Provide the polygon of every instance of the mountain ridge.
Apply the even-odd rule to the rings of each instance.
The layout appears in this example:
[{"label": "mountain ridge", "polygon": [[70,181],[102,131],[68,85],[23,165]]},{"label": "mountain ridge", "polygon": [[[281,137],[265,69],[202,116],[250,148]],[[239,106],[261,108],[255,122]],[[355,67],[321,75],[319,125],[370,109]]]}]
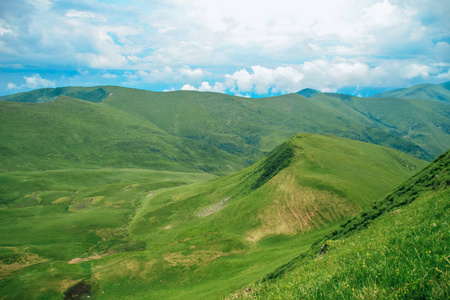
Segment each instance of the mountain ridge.
[{"label": "mountain ridge", "polygon": [[[221,94],[180,91],[176,92],[160,93],[110,86],[87,88],[73,88],[61,89],[58,93],[64,92],[81,95],[92,100],[93,95],[101,95],[101,100],[91,102],[100,116],[105,112],[127,116],[131,119],[141,120],[143,124],[153,124],[164,132],[165,139],[182,140],[186,151],[190,148],[189,141],[194,149],[204,148],[216,151],[225,161],[219,168],[213,160],[203,166],[199,162],[197,168],[219,172],[226,172],[238,169],[257,161],[283,141],[298,132],[308,132],[318,134],[330,134],[387,146],[430,160],[450,146],[449,107],[443,103],[435,101],[418,100],[361,98],[334,94],[318,94],[312,99],[296,94],[292,94],[270,98],[249,99]],[[55,101],[43,103],[24,103],[0,101],[3,112],[13,105],[18,110],[27,111],[26,123],[33,129],[29,132],[35,132],[42,124],[34,120],[32,106],[36,105],[37,111],[47,114],[46,119],[54,119],[58,113],[52,105]],[[2,131],[8,136],[4,140],[22,140],[13,136],[16,122],[23,128],[22,120],[12,114],[2,117],[9,122],[0,124]],[[75,141],[53,150],[46,150],[42,142],[46,138],[36,136],[35,139],[44,153],[39,153],[39,161],[56,149],[57,155],[67,155],[67,148],[75,147]],[[11,152],[19,156],[28,145],[12,145]],[[90,127],[99,132],[104,129],[101,123]],[[73,117],[82,120],[81,112],[73,111]],[[90,120],[82,121],[91,124],[95,123],[95,116],[91,116]],[[226,160],[235,160],[228,169]],[[125,140],[129,137],[116,135],[117,139]],[[148,146],[150,150],[162,150],[157,147]],[[92,132],[93,137],[99,133]],[[39,167],[44,166],[43,160]]]},{"label": "mountain ridge", "polygon": [[416,99],[423,99],[436,101],[440,101],[448,103],[450,102],[450,81],[440,84],[424,84],[403,88],[397,89],[390,91],[383,92],[370,97],[377,98],[389,98],[396,97]]},{"label": "mountain ridge", "polygon": [[[448,206],[450,179],[450,151],[447,151],[422,170],[399,186],[382,200],[376,203],[369,209],[342,225],[334,232],[315,242],[311,248],[249,287],[230,295],[227,299],[291,299],[304,298],[308,299],[325,298],[340,299],[345,297],[364,299],[374,294],[384,298],[415,298],[438,299],[448,298],[450,278],[447,273],[438,272],[447,268],[449,264],[439,258],[447,256],[448,235],[442,233],[448,231]],[[426,283],[422,282],[424,277],[428,277]]]}]

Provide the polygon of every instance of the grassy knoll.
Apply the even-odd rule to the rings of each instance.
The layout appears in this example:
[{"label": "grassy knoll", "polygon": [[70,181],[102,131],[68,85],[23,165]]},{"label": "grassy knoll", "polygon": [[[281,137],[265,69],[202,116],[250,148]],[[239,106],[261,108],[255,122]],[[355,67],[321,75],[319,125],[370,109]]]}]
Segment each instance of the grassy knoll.
[{"label": "grassy knoll", "polygon": [[[423,167],[427,163],[400,152],[387,148],[337,137],[298,134],[279,146],[264,159],[252,166],[231,175],[206,181],[212,175],[138,170],[79,170],[72,175],[70,171],[16,172],[3,174],[6,186],[4,202],[0,211],[2,223],[0,224],[2,269],[0,288],[4,299],[60,299],[64,293],[69,294],[78,286],[79,293],[98,299],[143,299],[147,298],[168,299],[194,298],[199,299],[218,299],[274,270],[310,248],[312,243],[337,230],[342,222],[383,197],[394,187]],[[28,183],[21,194],[7,193],[7,189],[16,190],[20,182]]]},{"label": "grassy knoll", "polygon": [[449,219],[450,179],[450,151],[439,157],[435,162],[397,188],[382,201],[377,203],[357,217],[349,221],[324,239],[318,240],[312,248],[297,258],[255,284],[230,296],[229,298],[256,299],[447,299],[450,295],[449,255],[450,233]]}]

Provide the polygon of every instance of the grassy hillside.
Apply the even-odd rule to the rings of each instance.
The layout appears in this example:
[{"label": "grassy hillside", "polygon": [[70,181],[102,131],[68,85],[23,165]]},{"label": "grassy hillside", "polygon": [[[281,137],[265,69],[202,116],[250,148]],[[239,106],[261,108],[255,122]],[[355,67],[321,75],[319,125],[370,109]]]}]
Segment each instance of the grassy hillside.
[{"label": "grassy hillside", "polygon": [[186,138],[173,136],[161,129],[150,121],[136,115],[132,115],[101,104],[92,103],[62,96],[55,101],[41,104],[0,102],[0,133],[2,161],[0,165],[0,171],[39,170],[110,167],[115,168],[148,168],[158,170],[187,171],[191,172],[206,171],[221,173],[241,168],[246,165],[242,160],[222,150]]},{"label": "grassy hillside", "polygon": [[[345,95],[329,94],[322,94],[314,98],[329,103],[337,108],[341,111],[345,111],[345,108],[350,108],[358,112],[363,115],[372,122],[374,128],[383,129],[404,139],[423,149],[428,153],[432,153],[436,156],[450,148],[450,129],[449,124],[450,108],[448,105],[424,100],[415,100],[400,98],[382,98],[376,99],[366,98],[350,97]],[[367,136],[367,141],[377,144],[387,144],[392,148],[409,152],[414,151],[410,145],[400,143],[387,135],[374,135],[372,136]]]},{"label": "grassy hillside", "polygon": [[[203,93],[187,91],[160,93],[118,87],[106,86],[105,87],[44,89],[0,98],[6,100],[38,102],[68,95],[93,102],[76,103],[63,97],[55,102],[29,104],[0,101],[1,116],[5,121],[1,123],[1,145],[5,158],[2,168],[6,170],[25,170],[58,168],[54,163],[52,155],[66,157],[58,162],[62,167],[76,156],[85,166],[97,164],[129,167],[133,166],[184,171],[204,170],[217,173],[232,172],[256,162],[289,137],[299,132],[340,136],[390,147],[429,161],[450,147],[450,108],[446,103],[394,98],[384,99],[360,98],[334,94],[319,94],[311,98],[293,94],[270,98],[250,99],[214,93]],[[64,122],[70,120],[69,137],[64,136],[53,127],[67,127]],[[134,150],[136,159],[120,154]],[[94,148],[89,157],[84,151],[88,148]],[[69,141],[63,145],[57,142],[64,138]],[[56,121],[52,125],[41,120]],[[107,147],[94,145],[93,140]],[[88,108],[91,113],[83,113]],[[84,135],[78,134],[79,129]],[[79,138],[71,137],[77,134]]]},{"label": "grassy hillside", "polygon": [[212,175],[121,169],[85,170],[61,170],[37,172],[14,172],[2,174],[4,202],[0,210],[1,299],[61,299],[64,293],[82,295],[97,299],[129,298],[134,299],[150,298],[165,299],[183,298],[214,299],[222,297],[288,262],[300,252],[306,251],[317,239],[336,230],[342,222],[383,197],[391,189],[427,164],[400,151],[337,137],[298,134],[279,146],[264,159],[252,166],[229,176],[205,181]]},{"label": "grassy hillside", "polygon": [[446,82],[441,84],[423,84],[405,88],[384,92],[371,97],[378,98],[390,98],[397,97],[401,98],[420,99],[433,100],[437,101],[450,102],[450,82]]},{"label": "grassy hillside", "polygon": [[83,100],[96,103],[102,102],[102,100],[108,96],[108,92],[102,87],[63,87],[59,88],[46,88],[35,90],[30,92],[26,92],[4,96],[0,96],[0,100],[5,101],[17,102],[26,103],[40,103],[51,102],[57,100],[61,96],[65,96],[69,97]]},{"label": "grassy hillside", "polygon": [[373,205],[370,209],[343,225],[325,239],[317,241],[311,249],[268,276],[264,280],[230,296],[230,298],[275,299],[446,299],[450,297],[449,253],[450,237],[449,215],[450,183],[450,151],[441,156],[428,167],[401,185],[383,200]]},{"label": "grassy hillside", "polygon": [[[172,134],[185,137],[218,147],[235,155],[242,156],[251,162],[255,162],[256,158],[260,158],[262,153],[270,151],[278,144],[298,132],[308,132],[316,134],[330,134],[387,146],[424,158],[438,155],[450,147],[450,135],[446,130],[449,123],[450,107],[444,104],[394,99],[383,106],[383,113],[391,117],[382,124],[368,116],[370,109],[377,109],[376,103],[367,107],[369,112],[360,111],[341,98],[319,95],[311,99],[297,94],[292,94],[276,97],[257,99],[249,99],[220,94],[184,91],[168,93],[155,93],[115,87],[107,90],[112,93],[103,103],[118,109],[142,116]],[[403,133],[404,118],[410,121],[417,128],[423,128],[425,144],[430,148],[429,154]],[[351,100],[358,103],[367,99],[347,96]],[[404,111],[410,111],[412,115],[405,115]]]}]

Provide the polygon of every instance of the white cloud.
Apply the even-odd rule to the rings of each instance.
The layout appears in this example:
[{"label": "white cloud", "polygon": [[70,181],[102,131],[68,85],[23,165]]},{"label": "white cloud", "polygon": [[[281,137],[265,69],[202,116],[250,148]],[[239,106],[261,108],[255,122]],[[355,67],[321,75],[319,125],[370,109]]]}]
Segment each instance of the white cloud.
[{"label": "white cloud", "polygon": [[47,79],[43,79],[39,74],[34,74],[30,77],[24,76],[25,82],[26,80],[25,86],[28,88],[32,89],[41,88],[54,87],[56,86],[55,82]]},{"label": "white cloud", "polygon": [[285,92],[293,92],[292,88],[299,85],[299,83],[304,79],[304,74],[299,70],[292,67],[280,67],[273,69],[260,66],[251,66],[252,72],[251,74],[245,69],[240,70],[230,75],[226,75],[225,85],[232,90],[239,93],[254,92],[259,95],[268,94],[270,91],[274,93]]},{"label": "white cloud", "polygon": [[436,57],[441,60],[444,61],[449,62],[450,60],[450,44],[446,42],[441,41],[441,42],[436,43],[435,49],[434,49]]},{"label": "white cloud", "polygon": [[337,58],[333,60],[322,59],[309,61],[302,64],[275,68],[268,68],[260,66],[251,66],[251,73],[246,69],[242,69],[233,73],[225,76],[225,87],[232,92],[241,94],[252,93],[259,95],[295,92],[305,88],[314,88],[323,91],[334,92],[341,88],[349,86],[370,86],[375,87],[408,85],[411,80],[420,79],[443,78],[447,76],[448,65],[436,67],[409,60],[397,61],[380,60],[375,67],[371,67],[366,61],[354,59]]},{"label": "white cloud", "polygon": [[192,83],[200,82],[202,78],[209,76],[211,73],[205,70],[198,68],[194,68],[194,69],[186,65],[176,69],[171,68],[170,66],[166,66],[162,69],[142,70],[135,72],[132,78],[128,75],[129,79],[136,80],[141,80],[145,82],[151,83],[172,82],[184,82],[188,81]]},{"label": "white cloud", "polygon": [[[72,9],[65,14],[66,17],[73,18],[98,18],[94,13],[87,11],[79,11]],[[106,20],[102,17],[101,18],[102,20]]]},{"label": "white cloud", "polygon": [[119,77],[119,76],[115,74],[106,73],[101,76],[104,78],[111,79],[115,79]]},{"label": "white cloud", "polygon": [[198,89],[193,86],[189,84],[185,84],[185,86],[184,84],[180,90],[194,91],[198,91],[196,90]]},{"label": "white cloud", "polygon": [[4,27],[0,27],[0,36],[2,36],[8,33],[10,33],[13,31],[9,29]]},{"label": "white cloud", "polygon": [[9,82],[7,86],[7,90],[14,89],[18,90],[25,89],[35,89],[42,88],[55,87],[56,85],[55,81],[48,80],[41,77],[40,74],[34,74],[30,76],[23,76],[24,80],[25,78],[25,83],[19,86],[13,83]]},{"label": "white cloud", "polygon": [[9,82],[7,86],[7,89],[18,89],[17,85],[16,85],[13,83]]},{"label": "white cloud", "polygon": [[204,91],[221,93],[225,93],[225,89],[226,91],[224,84],[217,82],[213,85],[215,86],[211,86],[209,82],[201,82],[203,83],[199,86],[198,91]]},{"label": "white cloud", "polygon": [[195,86],[188,84],[184,84],[181,89],[182,90],[196,91],[205,92],[210,92],[225,93],[226,89],[223,83],[217,82],[212,86],[211,85],[209,82],[203,81],[197,89]]},{"label": "white cloud", "polygon": [[450,80],[450,69],[448,72],[442,73],[439,74],[435,76],[436,79],[443,80]]}]

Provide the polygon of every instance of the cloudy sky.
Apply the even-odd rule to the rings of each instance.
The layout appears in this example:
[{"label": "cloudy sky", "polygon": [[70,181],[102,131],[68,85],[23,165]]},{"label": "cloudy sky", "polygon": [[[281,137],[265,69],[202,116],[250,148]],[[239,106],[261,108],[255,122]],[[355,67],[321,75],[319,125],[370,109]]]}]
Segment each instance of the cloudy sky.
[{"label": "cloudy sky", "polygon": [[377,91],[423,83],[441,83],[450,80],[450,0],[256,0],[129,0],[0,0],[0,96],[45,87],[69,86],[116,85],[159,91],[167,91],[184,89],[221,92],[237,95],[257,97],[295,92],[307,87],[321,90],[366,96]]}]

